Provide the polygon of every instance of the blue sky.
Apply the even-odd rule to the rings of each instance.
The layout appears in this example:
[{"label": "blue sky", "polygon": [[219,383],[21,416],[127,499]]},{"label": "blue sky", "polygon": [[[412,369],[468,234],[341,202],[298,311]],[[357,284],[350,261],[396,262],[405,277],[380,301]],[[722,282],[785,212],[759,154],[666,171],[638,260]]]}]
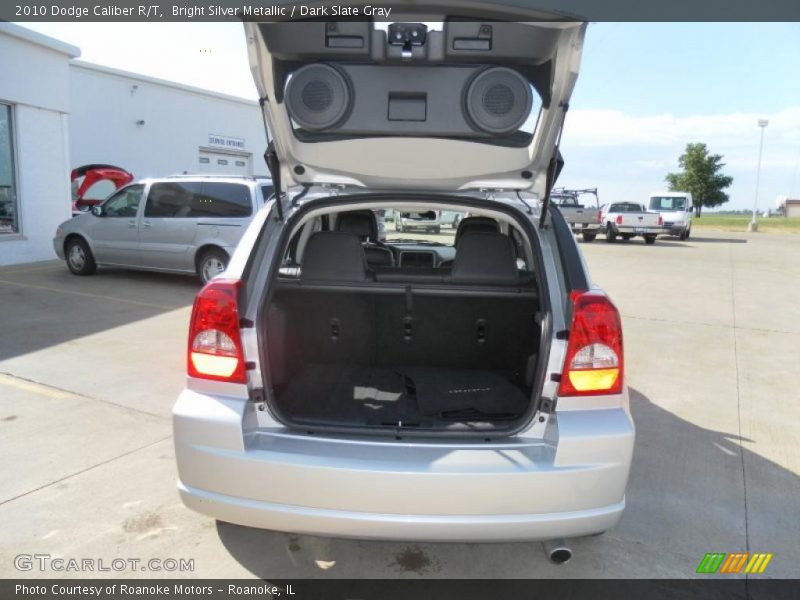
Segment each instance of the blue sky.
[{"label": "blue sky", "polygon": [[[677,159],[687,142],[706,142],[713,152],[725,155],[727,173],[734,177],[729,208],[753,207],[759,135],[757,120],[763,117],[771,121],[765,132],[759,209],[774,208],[777,195],[800,197],[800,23],[599,23],[589,27],[579,80],[573,98],[562,145],[567,164],[559,183],[570,186],[598,186],[603,200],[638,200],[663,187],[664,174],[677,168]],[[240,23],[38,23],[25,26],[81,47],[83,60],[255,99]]]}]

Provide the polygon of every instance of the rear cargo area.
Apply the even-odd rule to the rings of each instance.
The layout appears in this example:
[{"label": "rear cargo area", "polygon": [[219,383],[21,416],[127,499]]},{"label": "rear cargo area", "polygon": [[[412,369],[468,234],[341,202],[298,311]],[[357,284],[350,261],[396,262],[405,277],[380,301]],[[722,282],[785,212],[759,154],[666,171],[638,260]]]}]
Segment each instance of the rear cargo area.
[{"label": "rear cargo area", "polygon": [[388,428],[394,429],[509,428],[529,409],[540,331],[536,321],[537,301],[533,294],[462,290],[457,294],[411,286],[352,291],[298,286],[277,289],[268,308],[266,335],[274,409],[285,422],[310,429],[316,426]]}]

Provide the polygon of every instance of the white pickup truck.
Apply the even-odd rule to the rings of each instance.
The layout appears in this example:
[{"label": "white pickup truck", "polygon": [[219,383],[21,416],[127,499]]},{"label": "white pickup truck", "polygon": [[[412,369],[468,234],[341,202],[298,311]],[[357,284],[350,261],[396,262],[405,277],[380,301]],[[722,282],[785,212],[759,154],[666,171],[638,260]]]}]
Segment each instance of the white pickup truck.
[{"label": "white pickup truck", "polygon": [[631,202],[616,202],[603,205],[601,209],[601,220],[605,233],[607,242],[614,242],[619,235],[623,240],[628,240],[640,234],[644,239],[646,244],[654,244],[658,234],[666,233],[661,214],[654,212],[648,212],[643,205]]}]

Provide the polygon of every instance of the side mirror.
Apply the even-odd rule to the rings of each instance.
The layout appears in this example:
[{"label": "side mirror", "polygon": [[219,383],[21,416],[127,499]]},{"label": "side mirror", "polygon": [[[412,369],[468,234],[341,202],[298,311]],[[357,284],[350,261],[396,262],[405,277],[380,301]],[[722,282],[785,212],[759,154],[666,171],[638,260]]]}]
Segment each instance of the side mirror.
[{"label": "side mirror", "polygon": [[91,212],[95,217],[100,217],[104,216],[104,213],[103,208],[100,204],[91,208]]}]

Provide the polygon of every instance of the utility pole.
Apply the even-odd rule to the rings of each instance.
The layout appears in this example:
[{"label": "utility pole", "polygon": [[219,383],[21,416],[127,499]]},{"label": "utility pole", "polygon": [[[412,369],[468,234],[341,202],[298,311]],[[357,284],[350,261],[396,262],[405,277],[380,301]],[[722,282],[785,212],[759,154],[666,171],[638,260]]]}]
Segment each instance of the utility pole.
[{"label": "utility pole", "polygon": [[758,125],[761,130],[760,139],[757,168],[755,193],[752,216],[752,219],[748,226],[748,232],[754,232],[758,230],[757,217],[757,210],[760,181],[760,176],[764,137],[764,131],[769,122],[767,119],[758,119]]}]

